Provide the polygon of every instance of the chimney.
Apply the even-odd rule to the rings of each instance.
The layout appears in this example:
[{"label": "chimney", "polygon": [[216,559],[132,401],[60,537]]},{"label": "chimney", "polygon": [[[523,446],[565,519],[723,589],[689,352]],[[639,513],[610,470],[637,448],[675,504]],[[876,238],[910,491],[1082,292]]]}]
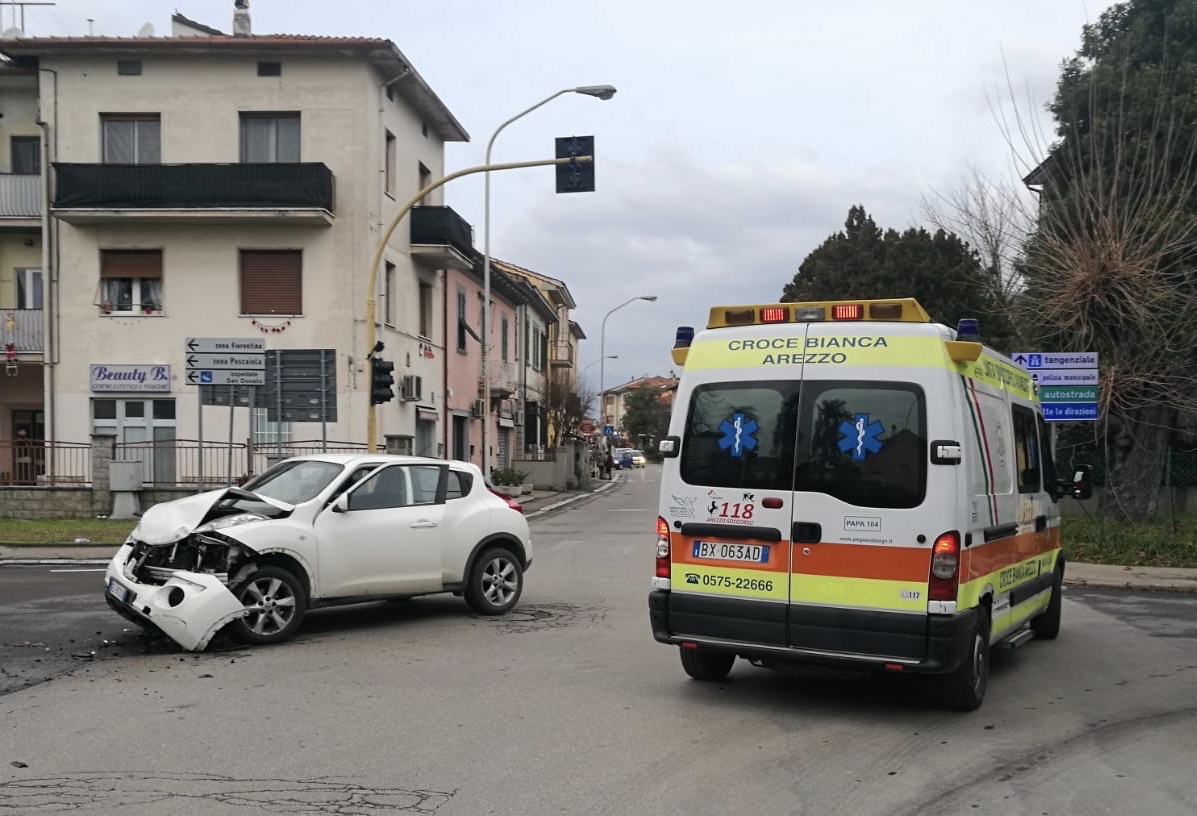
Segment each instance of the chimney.
[{"label": "chimney", "polygon": [[247,37],[252,35],[249,11],[249,0],[234,0],[233,35],[237,37]]}]

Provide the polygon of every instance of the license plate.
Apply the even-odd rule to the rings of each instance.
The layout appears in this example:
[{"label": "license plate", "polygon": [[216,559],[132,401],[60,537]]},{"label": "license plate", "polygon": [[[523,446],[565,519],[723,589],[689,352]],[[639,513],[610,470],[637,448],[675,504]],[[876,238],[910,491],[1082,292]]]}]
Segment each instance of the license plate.
[{"label": "license plate", "polygon": [[116,579],[110,579],[107,588],[107,592],[118,601],[122,603],[126,602],[129,595],[129,589],[120,584]]},{"label": "license plate", "polygon": [[694,541],[692,548],[692,557],[696,559],[734,561],[758,563],[767,563],[769,556],[769,545],[753,545],[733,543]]}]

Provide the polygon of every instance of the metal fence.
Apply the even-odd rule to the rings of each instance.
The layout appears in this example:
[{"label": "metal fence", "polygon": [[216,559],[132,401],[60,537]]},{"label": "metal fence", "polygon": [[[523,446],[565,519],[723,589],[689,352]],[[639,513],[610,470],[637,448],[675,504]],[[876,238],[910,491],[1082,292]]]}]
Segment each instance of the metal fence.
[{"label": "metal fence", "polygon": [[45,440],[0,440],[0,486],[29,487],[76,487],[89,485],[91,481],[91,445],[84,443],[53,442]]},{"label": "metal fence", "polygon": [[262,472],[276,462],[289,457],[319,453],[365,452],[366,443],[357,443],[311,440],[253,445],[249,442],[223,442],[175,439],[153,441],[116,443],[115,461],[141,462],[142,481],[146,488],[198,488],[202,486],[222,486],[241,483],[256,474]]},{"label": "metal fence", "polygon": [[[1088,464],[1093,466],[1095,487],[1105,487],[1108,468],[1108,458],[1105,450],[1090,443],[1058,445],[1055,458],[1061,475],[1065,475],[1068,468],[1080,464]],[[1197,487],[1197,449],[1185,448],[1172,448],[1166,451],[1160,478],[1160,487],[1185,488]]]},{"label": "metal fence", "polygon": [[522,451],[512,451],[511,462],[525,461],[532,462],[555,462],[557,459],[557,451],[555,447],[528,445]]}]

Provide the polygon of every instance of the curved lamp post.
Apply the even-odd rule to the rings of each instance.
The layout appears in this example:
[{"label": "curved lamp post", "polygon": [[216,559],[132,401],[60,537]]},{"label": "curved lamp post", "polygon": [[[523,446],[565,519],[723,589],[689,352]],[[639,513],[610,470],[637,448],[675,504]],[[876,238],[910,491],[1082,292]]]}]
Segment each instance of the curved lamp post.
[{"label": "curved lamp post", "polygon": [[656,295],[634,297],[608,311],[602,320],[600,335],[600,386],[599,390],[600,402],[600,424],[606,426],[606,406],[604,386],[604,363],[606,358],[605,351],[605,328],[607,320],[614,312],[638,300],[652,302],[658,300]]},{"label": "curved lamp post", "polygon": [[[481,378],[486,409],[482,424],[481,453],[481,467],[484,475],[488,475],[489,452],[488,447],[488,430],[490,410],[490,390],[487,363],[488,357],[490,313],[490,174],[486,172],[484,183],[484,239],[483,262],[484,296],[481,331]],[[499,125],[491,136],[487,144],[485,164],[489,165],[494,142],[500,133],[509,125],[560,96],[570,93],[576,93],[593,97],[602,100],[610,100],[615,94],[617,89],[610,85],[591,85],[567,88],[556,92],[508,119]]]}]

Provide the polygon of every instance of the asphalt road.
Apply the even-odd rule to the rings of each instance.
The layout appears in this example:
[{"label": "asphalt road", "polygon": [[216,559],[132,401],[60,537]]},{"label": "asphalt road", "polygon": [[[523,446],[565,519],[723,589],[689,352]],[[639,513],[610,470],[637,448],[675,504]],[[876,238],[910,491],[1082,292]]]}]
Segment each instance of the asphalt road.
[{"label": "asphalt road", "polygon": [[675,651],[651,640],[646,600],[651,570],[658,468],[649,467],[609,493],[533,523],[536,558],[521,607],[505,619],[476,619],[451,596],[314,613],[296,641],[272,649],[224,649],[193,656],[143,635],[104,607],[100,573],[49,572],[45,567],[0,567],[0,656],[5,694],[0,699],[0,813],[245,816],[264,813],[404,814],[853,814],[1192,814],[1197,808],[1197,615],[1188,596],[1069,589],[1061,638],[996,654],[988,697],[980,711],[963,715],[941,710],[928,687],[911,677],[869,680],[774,673],[739,662],[727,683],[704,686],[684,677]]}]

